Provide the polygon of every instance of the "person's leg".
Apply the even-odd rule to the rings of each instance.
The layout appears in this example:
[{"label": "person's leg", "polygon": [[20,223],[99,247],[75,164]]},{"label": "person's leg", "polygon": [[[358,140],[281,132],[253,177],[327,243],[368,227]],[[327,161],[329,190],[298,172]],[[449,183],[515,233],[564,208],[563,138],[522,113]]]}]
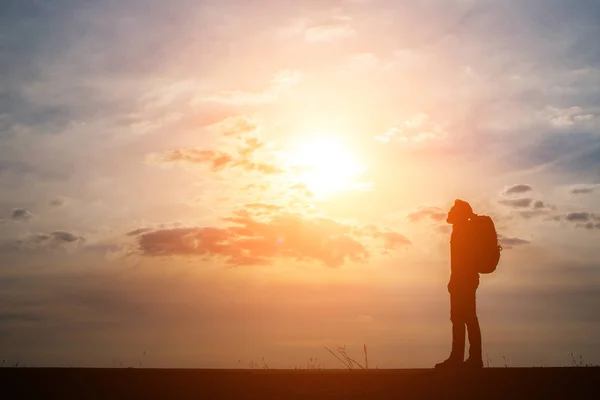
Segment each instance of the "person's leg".
[{"label": "person's leg", "polygon": [[482,357],[482,346],[481,331],[476,312],[476,295],[474,290],[467,298],[468,301],[466,309],[467,313],[466,318],[466,324],[468,332],[469,346],[469,357],[467,361],[475,366],[483,366]]},{"label": "person's leg", "polygon": [[461,312],[462,306],[460,293],[454,292],[450,292],[450,298],[452,329],[452,350],[449,358],[443,362],[435,365],[435,368],[447,368],[458,367],[463,364],[465,347],[465,341],[466,331],[464,318],[462,317],[463,313]]},{"label": "person's leg", "polygon": [[450,294],[451,300],[451,310],[452,332],[452,349],[450,357],[453,359],[458,359],[461,363],[464,359],[465,343],[465,338],[466,332],[464,314],[464,297],[462,292],[454,292]]},{"label": "person's leg", "polygon": [[462,321],[453,321],[452,326],[452,348],[450,358],[459,360],[461,363],[464,359],[465,347],[465,338],[466,334],[465,323]]},{"label": "person's leg", "polygon": [[482,343],[480,327],[477,317],[473,319],[468,321],[467,324],[469,344],[469,359],[482,360]]}]

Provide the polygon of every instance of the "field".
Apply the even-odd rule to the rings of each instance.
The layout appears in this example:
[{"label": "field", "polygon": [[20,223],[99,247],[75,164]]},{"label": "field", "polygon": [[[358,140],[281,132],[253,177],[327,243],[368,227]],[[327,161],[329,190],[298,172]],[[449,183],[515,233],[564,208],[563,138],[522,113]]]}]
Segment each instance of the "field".
[{"label": "field", "polygon": [[4,394],[11,399],[148,399],[153,398],[176,399],[259,399],[263,400],[278,399],[287,400],[332,399],[414,399],[433,398],[530,399],[569,398],[576,399],[599,398],[600,367],[563,367],[559,368],[489,368],[473,371],[437,371],[429,369],[397,370],[257,370],[157,369],[31,368],[0,368],[0,375]]}]

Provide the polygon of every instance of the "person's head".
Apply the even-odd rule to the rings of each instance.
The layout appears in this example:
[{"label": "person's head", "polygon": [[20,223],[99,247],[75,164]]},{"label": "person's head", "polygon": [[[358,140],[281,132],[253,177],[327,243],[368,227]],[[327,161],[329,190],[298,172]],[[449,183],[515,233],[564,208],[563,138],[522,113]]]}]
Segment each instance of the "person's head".
[{"label": "person's head", "polygon": [[456,199],[454,204],[448,213],[447,219],[447,223],[452,224],[459,224],[468,221],[474,214],[472,208],[469,203],[459,199]]}]

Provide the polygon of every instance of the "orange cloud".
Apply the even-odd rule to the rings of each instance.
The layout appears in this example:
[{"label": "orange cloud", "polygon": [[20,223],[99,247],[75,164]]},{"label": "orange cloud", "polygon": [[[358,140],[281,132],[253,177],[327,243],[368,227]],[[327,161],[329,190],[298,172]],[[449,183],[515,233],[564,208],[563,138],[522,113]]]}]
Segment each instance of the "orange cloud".
[{"label": "orange cloud", "polygon": [[214,95],[205,98],[205,101],[233,105],[246,105],[271,103],[277,101],[281,95],[289,90],[300,82],[301,75],[298,71],[286,69],[278,72],[272,79],[269,85],[264,91],[256,92],[249,92],[241,90],[230,90],[222,91]]},{"label": "orange cloud", "polygon": [[444,221],[446,219],[447,213],[443,210],[437,207],[425,207],[408,215],[408,219],[412,222],[416,222],[420,221],[424,219],[429,219],[438,222]]},{"label": "orange cloud", "polygon": [[[235,211],[231,217],[222,218],[231,226],[221,228],[215,227],[193,227],[162,229],[147,232],[143,231],[137,238],[140,253],[149,256],[201,256],[224,259],[227,264],[244,265],[269,264],[278,259],[291,259],[299,261],[317,261],[331,267],[338,267],[347,262],[365,262],[370,256],[369,246],[355,238],[352,233],[358,228],[323,217],[306,217],[299,214],[280,211],[280,207],[261,203],[250,203],[243,209]],[[380,247],[386,252],[396,250],[411,243],[406,237],[391,231],[381,231],[375,228],[365,230],[363,235],[381,241]]]},{"label": "orange cloud", "polygon": [[258,123],[249,117],[238,115],[240,116],[231,116],[223,120],[207,126],[208,130],[218,133],[224,136],[237,136],[256,132],[259,128]]},{"label": "orange cloud", "polygon": [[213,171],[217,171],[234,162],[234,158],[229,154],[224,152],[194,148],[189,148],[187,149],[178,149],[172,151],[165,156],[161,158],[161,161],[166,162],[176,162],[199,163],[210,164]]},{"label": "orange cloud", "polygon": [[243,139],[243,144],[238,151],[238,153],[241,156],[246,157],[250,155],[263,147],[264,147],[264,142],[260,138],[256,137],[248,137]]},{"label": "orange cloud", "polygon": [[270,204],[260,203],[250,203],[245,205],[245,207],[250,209],[269,210],[273,211],[274,210],[280,210],[282,207]]},{"label": "orange cloud", "polygon": [[284,170],[271,163],[263,162],[254,162],[247,159],[237,160],[236,164],[242,167],[247,171],[255,171],[260,172],[266,174],[275,174],[282,173]]},{"label": "orange cloud", "polygon": [[239,149],[237,157],[226,152],[206,149],[196,148],[178,149],[170,151],[167,155],[157,158],[161,162],[181,162],[193,164],[206,164],[211,165],[212,171],[218,171],[227,167],[232,168],[238,167],[250,172],[255,171],[266,174],[278,174],[284,170],[271,163],[263,161],[256,161],[252,159],[256,152],[263,147],[263,143],[260,139],[253,137],[244,139],[243,145]]}]

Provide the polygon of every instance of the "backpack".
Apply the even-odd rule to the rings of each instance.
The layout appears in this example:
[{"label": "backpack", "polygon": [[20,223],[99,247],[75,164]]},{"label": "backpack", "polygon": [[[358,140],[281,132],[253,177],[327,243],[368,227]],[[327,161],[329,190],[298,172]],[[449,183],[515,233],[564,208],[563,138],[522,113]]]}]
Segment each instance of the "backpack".
[{"label": "backpack", "polygon": [[499,261],[502,248],[499,244],[496,230],[491,217],[484,215],[476,215],[470,219],[473,230],[474,242],[475,248],[473,252],[474,262],[476,266],[478,273],[487,274],[491,273],[495,271]]}]

